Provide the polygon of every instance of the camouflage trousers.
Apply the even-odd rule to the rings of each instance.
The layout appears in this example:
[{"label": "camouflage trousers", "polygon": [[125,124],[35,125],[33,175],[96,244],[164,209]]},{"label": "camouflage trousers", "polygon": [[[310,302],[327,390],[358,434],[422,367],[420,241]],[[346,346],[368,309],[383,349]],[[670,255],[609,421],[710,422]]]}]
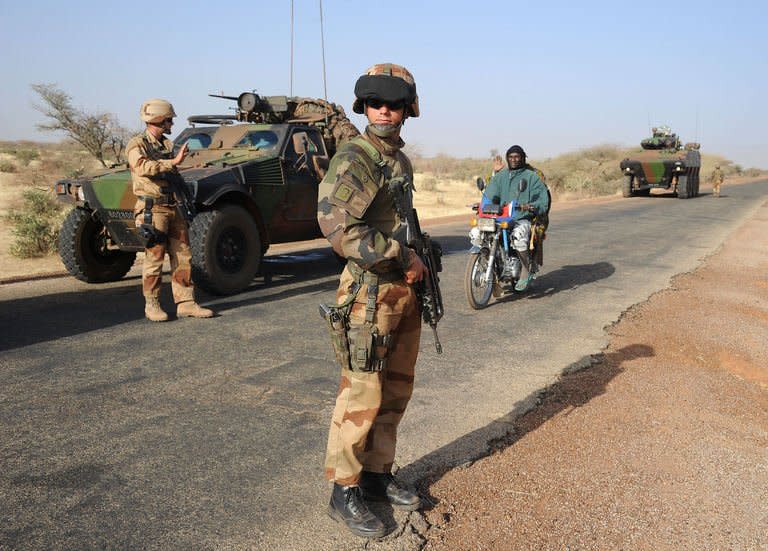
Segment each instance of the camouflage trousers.
[{"label": "camouflage trousers", "polygon": [[[170,256],[172,292],[175,303],[194,300],[194,289],[191,277],[191,253],[187,223],[174,206],[155,204],[152,209],[152,225],[167,236],[164,242],[145,249],[145,255],[142,272],[142,292],[145,297],[158,297],[162,281],[162,268],[166,252]],[[135,217],[137,227],[144,222],[144,201],[138,201],[134,210]]]},{"label": "camouflage trousers", "polygon": [[[341,485],[357,485],[362,470],[383,473],[390,472],[394,461],[397,430],[413,391],[414,369],[418,353],[421,329],[421,315],[413,288],[402,280],[379,285],[374,320],[380,335],[392,335],[386,366],[381,372],[360,372],[343,368],[330,428],[325,461],[325,478]],[[367,288],[364,284],[358,293],[350,313],[349,327],[361,326],[365,322]],[[346,268],[341,277],[336,299],[341,303],[347,296],[347,291],[354,282],[353,277]]]},{"label": "camouflage trousers", "polygon": [[713,182],[712,186],[713,192],[714,197],[719,197],[720,193],[721,183],[719,182]]}]

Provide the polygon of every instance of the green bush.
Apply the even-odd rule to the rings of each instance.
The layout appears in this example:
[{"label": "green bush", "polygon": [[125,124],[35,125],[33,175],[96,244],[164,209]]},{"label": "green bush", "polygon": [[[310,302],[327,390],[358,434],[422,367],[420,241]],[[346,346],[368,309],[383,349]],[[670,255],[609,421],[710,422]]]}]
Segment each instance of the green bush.
[{"label": "green bush", "polygon": [[39,159],[40,156],[38,151],[32,150],[18,150],[15,154],[17,159],[25,166],[28,166],[31,161],[34,160]]},{"label": "green bush", "polygon": [[13,163],[6,161],[2,161],[4,162],[0,162],[0,172],[7,173],[14,173],[17,171],[16,167]]},{"label": "green bush", "polygon": [[22,210],[9,212],[7,218],[13,227],[12,232],[16,239],[10,248],[11,255],[21,258],[41,257],[55,251],[63,215],[63,210],[60,204],[47,192],[35,189],[30,189],[23,192],[24,205]]}]

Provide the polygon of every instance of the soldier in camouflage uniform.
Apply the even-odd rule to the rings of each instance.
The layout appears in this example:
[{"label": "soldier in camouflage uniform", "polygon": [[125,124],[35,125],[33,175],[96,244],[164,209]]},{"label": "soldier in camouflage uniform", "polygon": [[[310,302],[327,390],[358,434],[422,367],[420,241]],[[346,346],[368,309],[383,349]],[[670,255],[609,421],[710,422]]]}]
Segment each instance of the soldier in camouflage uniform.
[{"label": "soldier in camouflage uniform", "polygon": [[719,164],[715,166],[715,167],[710,177],[710,180],[712,184],[713,192],[713,197],[720,197],[720,188],[724,180],[724,176],[721,169]]},{"label": "soldier in camouflage uniform", "polygon": [[[406,118],[420,116],[414,78],[405,68],[392,64],[378,64],[370,68],[356,83],[353,111],[367,116],[369,124],[364,134],[343,144],[333,158],[319,189],[318,218],[321,230],[331,243],[335,252],[348,259],[337,292],[338,303],[346,306],[344,350],[335,350],[342,364],[341,379],[329,433],[325,466],[326,478],[334,483],[329,509],[331,517],[344,523],[354,534],[364,537],[382,537],[386,527],[367,507],[366,500],[387,501],[398,509],[415,510],[420,507],[420,497],[397,484],[391,472],[394,461],[397,428],[411,396],[421,329],[421,316],[412,284],[425,277],[427,270],[419,257],[406,244],[407,223],[399,218],[386,184],[392,179],[400,176],[410,183],[413,175],[410,161],[401,150],[404,145],[399,133]],[[412,188],[407,186],[408,199]]]},{"label": "soldier in camouflage uniform", "polygon": [[146,131],[132,139],[125,148],[132,177],[133,191],[137,198],[134,210],[136,226],[149,236],[142,271],[142,289],[145,300],[145,316],[151,321],[168,321],[168,314],[160,307],[159,298],[163,264],[166,252],[170,256],[172,289],[178,317],[208,318],[214,315],[213,311],[201,307],[195,302],[190,263],[191,257],[187,222],[177,208],[177,201],[166,180],[168,174],[175,172],[187,153],[186,143],[173,157],[171,142],[163,135],[170,134],[175,112],[170,102],[159,99],[150,99],[141,104],[140,117],[146,124]]}]

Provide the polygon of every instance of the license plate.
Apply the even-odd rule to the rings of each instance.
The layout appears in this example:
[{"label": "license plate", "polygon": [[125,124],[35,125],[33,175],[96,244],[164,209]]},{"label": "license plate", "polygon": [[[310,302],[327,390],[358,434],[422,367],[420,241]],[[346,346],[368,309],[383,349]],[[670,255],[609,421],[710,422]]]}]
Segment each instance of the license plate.
[{"label": "license plate", "polygon": [[487,232],[491,232],[495,231],[495,219],[491,218],[477,218],[477,227],[482,231]]}]

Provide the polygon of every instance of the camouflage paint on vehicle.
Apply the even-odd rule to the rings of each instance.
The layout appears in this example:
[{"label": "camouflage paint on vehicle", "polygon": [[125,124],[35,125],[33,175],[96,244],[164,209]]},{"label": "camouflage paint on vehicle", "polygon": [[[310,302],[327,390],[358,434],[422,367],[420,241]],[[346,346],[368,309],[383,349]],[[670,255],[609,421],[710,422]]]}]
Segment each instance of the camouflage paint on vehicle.
[{"label": "camouflage paint on vehicle", "polygon": [[641,141],[642,151],[632,157],[621,160],[620,167],[625,177],[623,194],[626,198],[635,195],[647,195],[652,188],[673,189],[679,197],[684,198],[698,195],[699,183],[699,174],[701,163],[698,143],[690,143],[681,148],[679,138],[666,127],[659,129],[655,129],[652,137]]},{"label": "camouflage paint on vehicle", "polygon": [[[175,149],[188,142],[189,152],[178,171],[190,190],[197,212],[221,211],[226,205],[234,205],[248,213],[258,233],[259,258],[271,244],[317,238],[321,236],[316,214],[318,185],[339,142],[360,133],[346,118],[342,109],[324,101],[276,96],[264,98],[246,92],[237,98],[239,109],[236,115],[209,115],[190,117],[191,126],[180,133],[174,142]],[[106,228],[106,245],[100,248],[131,252],[143,250],[144,244],[135,227],[133,210],[136,202],[129,170],[121,169],[88,178],[61,180],[54,186],[59,199],[85,211]],[[243,226],[233,231],[243,231]]]}]

